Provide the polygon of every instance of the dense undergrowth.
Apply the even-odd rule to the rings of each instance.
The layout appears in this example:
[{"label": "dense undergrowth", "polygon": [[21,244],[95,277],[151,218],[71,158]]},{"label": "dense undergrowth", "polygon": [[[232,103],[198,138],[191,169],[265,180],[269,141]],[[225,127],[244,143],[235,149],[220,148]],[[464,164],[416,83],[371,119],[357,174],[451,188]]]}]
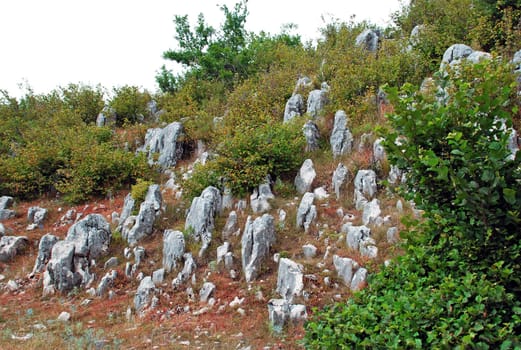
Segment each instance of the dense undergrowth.
[{"label": "dense undergrowth", "polygon": [[[30,91],[17,100],[4,91],[0,100],[0,194],[25,199],[51,193],[73,202],[82,202],[94,196],[105,196],[116,189],[138,183],[133,189],[142,195],[144,186],[158,177],[143,155],[134,153],[142,142],[147,128],[175,121],[183,122],[186,143],[204,142],[217,156],[195,167],[191,177],[182,183],[187,201],[208,185],[225,186],[243,197],[270,175],[280,189],[291,187],[291,180],[305,156],[301,129],[307,115],[283,125],[284,103],[295,92],[305,95],[325,81],[330,86],[329,102],[316,121],[320,130],[321,162],[336,165],[328,149],[334,114],[339,109],[346,111],[354,138],[378,128],[385,139],[390,162],[408,172],[408,191],[404,193],[425,211],[424,222],[410,227],[403,248],[406,254],[371,276],[368,287],[348,302],[319,310],[306,326],[305,346],[311,348],[512,348],[520,346],[520,212],[521,202],[519,156],[511,158],[506,147],[507,137],[502,125],[520,127],[519,101],[511,65],[506,63],[521,46],[521,5],[516,1],[461,0],[414,1],[393,16],[395,27],[377,28],[369,23],[329,23],[315,44],[303,44],[290,26],[278,35],[248,33],[243,27],[248,14],[245,0],[232,9],[222,8],[225,19],[219,30],[210,27],[201,15],[192,29],[187,17],[175,17],[177,48],[166,51],[164,57],[185,65],[186,71],[177,77],[164,68],[156,78],[162,91],[154,94],[129,86],[117,88],[110,95],[101,88],[73,84],[39,96]],[[444,74],[436,74],[445,48],[460,42],[492,53],[495,58],[491,63],[474,67],[464,66]],[[368,52],[354,43],[357,35],[367,28],[378,29],[382,37],[377,52]],[[443,91],[417,92],[424,78],[433,76]],[[300,76],[308,76],[313,84],[294,92],[295,82]],[[96,117],[102,109],[108,118],[108,127],[95,127]],[[163,112],[157,121],[147,106],[152,99]],[[375,97],[385,83],[390,105]],[[392,112],[384,125],[383,106]],[[418,36],[410,38],[411,29],[419,25]]]}]

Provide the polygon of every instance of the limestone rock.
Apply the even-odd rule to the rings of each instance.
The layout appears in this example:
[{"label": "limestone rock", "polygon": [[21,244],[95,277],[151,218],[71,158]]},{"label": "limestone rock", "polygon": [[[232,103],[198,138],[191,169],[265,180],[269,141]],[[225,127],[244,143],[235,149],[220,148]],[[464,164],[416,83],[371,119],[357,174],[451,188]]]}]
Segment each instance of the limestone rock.
[{"label": "limestone rock", "polygon": [[320,114],[324,108],[328,101],[327,95],[328,91],[323,89],[319,90],[313,90],[309,93],[307,103],[307,114],[313,118],[315,118],[320,115]]},{"label": "limestone rock", "polygon": [[339,163],[336,169],[333,174],[332,181],[332,186],[338,200],[340,197],[340,193],[345,183],[347,182],[349,173],[347,167],[341,163]]},{"label": "limestone rock", "polygon": [[162,284],[164,280],[165,270],[164,268],[160,268],[162,269],[155,270],[152,275],[152,278],[154,285],[158,286],[158,285]]},{"label": "limestone rock", "polygon": [[386,231],[387,242],[393,244],[391,243],[395,243],[400,239],[399,235],[399,231],[397,227],[391,227]]},{"label": "limestone rock", "polygon": [[185,242],[183,233],[180,231],[169,230],[165,230],[163,236],[163,267],[167,273],[168,273],[177,266],[177,261],[181,260],[185,251]]},{"label": "limestone rock", "polygon": [[68,241],[58,241],[53,247],[51,253],[51,258],[47,266],[46,272],[48,273],[49,279],[46,284],[44,280],[44,290],[51,285],[59,291],[64,292],[71,290],[76,284],[77,280],[73,272],[74,268],[73,261],[75,250],[75,243]]},{"label": "limestone rock", "polygon": [[275,232],[274,219],[270,214],[266,214],[252,221],[251,217],[248,216],[241,242],[241,249],[242,265],[245,276],[247,282],[251,282],[258,276],[263,262],[268,259],[270,247],[275,241]]},{"label": "limestone rock", "polygon": [[[148,130],[145,137],[145,144],[137,151],[142,152],[146,152],[148,155],[148,163],[151,165],[156,163],[164,169],[175,166],[177,162],[182,156],[183,150],[180,139],[183,132],[183,127],[181,123],[177,122],[173,122],[162,129],[158,128]],[[155,154],[160,154],[155,161]]]},{"label": "limestone rock", "polygon": [[228,252],[229,252],[230,246],[229,242],[224,242],[223,245],[219,246],[217,249],[217,264],[219,264],[225,257]]},{"label": "limestone rock", "polygon": [[30,224],[33,224],[37,226],[41,225],[45,219],[47,215],[47,209],[38,207],[39,206],[33,206],[35,207],[31,207],[28,209],[27,220]]},{"label": "limestone rock", "polygon": [[289,259],[285,258],[281,258],[279,261],[278,275],[277,280],[277,286],[276,291],[286,300],[291,304],[295,296],[300,296],[302,292],[304,287],[303,282],[303,266]]},{"label": "limestone rock", "polygon": [[78,256],[85,257],[89,259],[95,259],[107,253],[111,239],[111,233],[109,224],[102,215],[96,214],[90,214],[70,227],[65,240],[71,242],[75,245],[75,250],[74,254]]},{"label": "limestone rock", "polygon": [[259,185],[258,189],[254,189],[253,193],[250,197],[250,204],[254,213],[261,213],[269,211],[271,209],[271,205],[269,204],[269,200],[276,198],[271,191],[269,182],[269,178],[264,184]]},{"label": "limestone rock", "polygon": [[119,263],[119,261],[117,257],[111,257],[105,262],[104,267],[105,270],[116,267]]},{"label": "limestone rock", "polygon": [[312,183],[316,176],[316,173],[313,165],[313,161],[310,159],[306,159],[300,169],[295,179],[294,183],[298,192],[301,194],[311,191]]},{"label": "limestone rock", "polygon": [[179,272],[176,278],[172,281],[172,285],[174,288],[178,288],[178,287],[189,279],[195,271],[196,269],[196,265],[191,253],[185,253],[183,256],[184,262],[184,266],[181,272]]},{"label": "limestone rock", "polygon": [[335,113],[334,124],[332,132],[330,139],[330,143],[332,150],[333,156],[336,157],[344,155],[349,153],[352,151],[353,143],[353,137],[351,133],[347,127],[347,116],[345,112],[340,110]]},{"label": "limestone rock", "polygon": [[378,32],[371,29],[366,29],[361,33],[357,36],[355,42],[356,46],[362,47],[368,51],[371,52],[376,52],[378,48],[379,40],[379,36],[380,36]]},{"label": "limestone rock", "polygon": [[127,218],[131,216],[135,206],[135,201],[131,194],[132,193],[128,193],[124,200],[123,208],[119,217],[119,221],[120,223],[118,226],[118,230],[121,231],[123,225]]},{"label": "limestone rock", "polygon": [[28,241],[27,237],[21,236],[2,236],[0,239],[0,262],[7,262],[13,259],[17,255],[23,251],[27,245]]},{"label": "limestone rock", "polygon": [[383,144],[384,139],[382,138],[378,138],[373,144],[373,160],[375,163],[379,163],[383,162],[386,158],[386,153]]},{"label": "limestone rock", "polygon": [[349,248],[356,250],[360,250],[360,242],[366,238],[371,236],[371,230],[366,226],[353,226],[349,223],[342,226],[342,232],[346,232],[346,243]]},{"label": "limestone rock", "polygon": [[6,232],[6,230],[3,224],[1,222],[0,225],[0,237],[4,236]]},{"label": "limestone rock", "polygon": [[[122,233],[123,238],[132,246],[137,244],[141,240],[153,232],[153,227],[156,217],[156,213],[155,204],[149,201],[145,201],[141,203],[138,215],[134,218],[134,224],[131,229],[127,233],[125,229]],[[129,217],[125,222],[125,225],[128,220],[133,217]]]},{"label": "limestone rock", "polygon": [[289,317],[289,306],[288,302],[284,299],[271,299],[268,303],[268,308],[269,320],[272,330],[277,333],[281,333]]},{"label": "limestone rock", "polygon": [[43,271],[47,263],[51,257],[51,252],[53,247],[58,241],[58,237],[51,234],[47,234],[42,236],[39,243],[38,255],[33,269],[33,273],[38,273]]},{"label": "limestone rock", "polygon": [[301,95],[299,94],[295,94],[289,98],[286,104],[284,114],[284,123],[285,123],[297,116],[301,116],[304,112],[305,108],[304,101]]},{"label": "limestone rock", "polygon": [[351,287],[353,276],[357,273],[355,272],[360,268],[357,262],[349,258],[344,258],[334,254],[333,258],[333,262],[336,272],[337,270],[338,275],[342,280],[346,286]]},{"label": "limestone rock", "polygon": [[364,200],[371,200],[376,194],[377,190],[376,177],[376,173],[372,170],[359,170],[354,180],[355,204],[356,209],[359,210],[363,209],[363,205],[365,204]]},{"label": "limestone rock", "polygon": [[99,298],[103,296],[108,292],[109,288],[113,287],[115,281],[117,277],[117,271],[115,270],[110,271],[112,272],[107,272],[98,285],[97,289],[96,290],[96,294]]},{"label": "limestone rock", "polygon": [[454,44],[447,49],[443,55],[442,60],[442,67],[447,64],[452,65],[456,64],[463,59],[467,57],[473,53],[473,49],[465,44]]},{"label": "limestone rock", "polygon": [[381,211],[378,199],[377,200],[376,198],[371,201],[365,204],[363,207],[362,221],[364,225],[367,225],[373,223],[380,217]]},{"label": "limestone rock", "polygon": [[150,276],[145,276],[141,281],[134,298],[134,306],[136,311],[139,312],[143,310],[151,301],[155,291],[155,286]]},{"label": "limestone rock", "polygon": [[214,292],[216,287],[215,286],[213,283],[209,282],[205,282],[199,292],[200,300],[200,302],[207,302]]},{"label": "limestone rock", "polygon": [[467,56],[466,60],[473,63],[474,64],[476,64],[483,60],[490,60],[492,57],[493,56],[489,53],[481,51],[474,51],[468,56]]},{"label": "limestone rock", "polygon": [[238,223],[238,219],[236,211],[231,211],[226,222],[222,232],[222,238],[224,241],[229,239],[233,233],[234,234],[239,228]]},{"label": "limestone rock", "polygon": [[211,241],[214,228],[214,219],[217,214],[221,212],[221,208],[222,199],[219,190],[213,186],[209,186],[202,192],[200,197],[194,197],[185,222],[185,230],[189,231],[191,236],[193,236],[197,241],[201,240],[203,244],[200,252],[200,256],[207,249]]},{"label": "limestone rock", "polygon": [[304,125],[302,129],[303,131],[304,136],[306,140],[306,146],[305,151],[307,152],[311,152],[315,151],[319,149],[319,145],[320,133],[318,127],[313,121],[309,120],[304,124]]},{"label": "limestone rock", "polygon": [[313,203],[315,197],[313,193],[307,191],[303,197],[298,208],[296,220],[296,224],[298,228],[304,228],[305,232],[308,231],[311,224],[315,219],[317,215],[316,207]]},{"label": "limestone rock", "polygon": [[368,273],[367,269],[360,267],[355,273],[353,277],[350,286],[351,291],[356,291],[360,290],[365,283],[366,282],[367,274]]},{"label": "limestone rock", "polygon": [[302,248],[304,256],[307,259],[311,259],[315,257],[317,253],[317,247],[311,244],[307,244],[302,247]]},{"label": "limestone rock", "polygon": [[1,197],[0,198],[0,221],[7,220],[15,217],[16,214],[14,210],[7,209],[12,205],[13,201],[13,198],[9,196],[3,196]]}]

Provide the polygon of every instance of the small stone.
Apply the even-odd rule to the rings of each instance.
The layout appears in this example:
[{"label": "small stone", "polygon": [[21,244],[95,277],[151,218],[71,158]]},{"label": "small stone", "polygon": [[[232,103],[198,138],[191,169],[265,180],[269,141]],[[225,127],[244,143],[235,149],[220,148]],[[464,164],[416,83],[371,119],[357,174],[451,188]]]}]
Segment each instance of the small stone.
[{"label": "small stone", "polygon": [[112,257],[106,261],[104,265],[104,269],[109,269],[115,267],[119,264],[118,258],[116,257]]},{"label": "small stone", "polygon": [[310,244],[307,244],[302,247],[304,256],[307,259],[311,259],[315,257],[317,253],[317,249],[314,245]]},{"label": "small stone", "polygon": [[66,322],[70,321],[71,316],[70,313],[64,311],[58,316],[57,320],[61,322]]},{"label": "small stone", "polygon": [[7,283],[6,287],[9,291],[14,292],[18,290],[19,289],[19,285],[13,280],[9,280]]}]

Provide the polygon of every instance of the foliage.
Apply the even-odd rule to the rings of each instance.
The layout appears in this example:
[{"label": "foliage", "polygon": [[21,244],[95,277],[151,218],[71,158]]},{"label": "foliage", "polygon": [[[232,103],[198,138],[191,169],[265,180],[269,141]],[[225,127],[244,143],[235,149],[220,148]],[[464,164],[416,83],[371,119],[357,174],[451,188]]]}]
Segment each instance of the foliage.
[{"label": "foliage", "polygon": [[396,112],[388,117],[393,130],[386,138],[385,144],[390,162],[407,172],[407,195],[424,211],[424,223],[410,231],[405,244],[406,254],[391,265],[370,278],[368,287],[348,302],[322,310],[307,324],[305,342],[308,348],[326,349],[331,348],[494,348],[511,349],[520,347],[521,302],[520,295],[521,252],[519,231],[521,196],[521,156],[512,157],[507,147],[509,133],[501,124],[511,125],[511,116],[516,114],[515,93],[510,67],[495,60],[475,65],[462,65],[436,76],[436,82],[440,88],[435,96],[419,92],[408,83],[401,89],[387,89],[388,94]]},{"label": "foliage", "polygon": [[194,173],[186,185],[191,195],[198,195],[207,185],[221,186],[222,180],[235,194],[244,195],[265,181],[267,176],[279,177],[284,176],[296,170],[302,164],[305,141],[301,129],[301,124],[296,122],[281,125],[263,124],[256,127],[242,128],[232,136],[222,141],[217,150],[219,156],[205,165],[194,169]]},{"label": "foliage", "polygon": [[78,115],[85,124],[95,123],[97,116],[104,107],[104,94],[100,86],[92,87],[80,84],[70,84],[65,87],[61,87],[60,91],[64,105],[69,110],[75,115]]},{"label": "foliage", "polygon": [[140,178],[138,178],[136,182],[131,188],[131,195],[137,204],[143,202],[146,196],[149,186],[153,184],[153,182],[151,181],[144,180]]},{"label": "foliage", "polygon": [[113,89],[114,96],[109,100],[109,105],[115,115],[117,126],[121,126],[127,123],[133,124],[146,116],[148,112],[147,107],[148,102],[150,102],[151,97],[147,91],[140,91],[139,87],[126,85],[122,87],[116,88]]}]

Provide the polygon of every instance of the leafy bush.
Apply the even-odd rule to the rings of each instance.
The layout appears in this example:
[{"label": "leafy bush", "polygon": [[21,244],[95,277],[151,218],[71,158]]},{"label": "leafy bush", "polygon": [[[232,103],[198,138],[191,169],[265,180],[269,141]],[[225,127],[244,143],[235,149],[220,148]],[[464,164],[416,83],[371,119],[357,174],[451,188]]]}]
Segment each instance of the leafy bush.
[{"label": "leafy bush", "polygon": [[136,182],[131,188],[131,195],[135,202],[139,204],[139,203],[143,202],[146,196],[149,186],[153,184],[153,182],[151,181],[144,180],[140,178],[138,178]]},{"label": "leafy bush", "polygon": [[144,91],[140,91],[138,87],[126,85],[118,88],[114,88],[114,95],[108,103],[116,117],[116,125],[121,126],[127,123],[131,124],[135,123],[146,116],[148,112],[147,109],[147,105],[151,98],[148,92]]}]

